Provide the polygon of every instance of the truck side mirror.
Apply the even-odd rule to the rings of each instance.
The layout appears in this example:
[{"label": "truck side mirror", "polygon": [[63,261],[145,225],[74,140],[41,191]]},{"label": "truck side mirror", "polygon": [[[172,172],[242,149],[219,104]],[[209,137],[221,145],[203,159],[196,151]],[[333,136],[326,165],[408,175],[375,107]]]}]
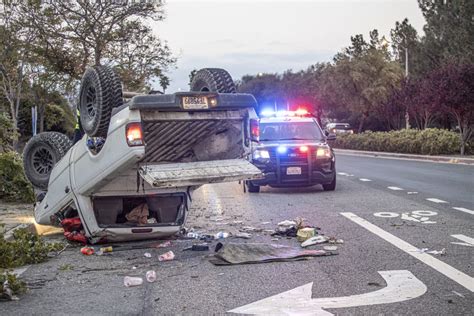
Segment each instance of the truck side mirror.
[{"label": "truck side mirror", "polygon": [[328,141],[331,141],[336,140],[336,134],[332,133],[328,133],[327,138]]}]

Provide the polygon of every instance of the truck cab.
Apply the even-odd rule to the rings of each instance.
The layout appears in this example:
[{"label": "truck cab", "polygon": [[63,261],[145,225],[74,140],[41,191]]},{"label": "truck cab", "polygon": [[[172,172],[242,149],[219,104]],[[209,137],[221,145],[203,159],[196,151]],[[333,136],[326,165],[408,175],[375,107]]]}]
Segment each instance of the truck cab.
[{"label": "truck cab", "polygon": [[251,157],[252,163],[260,169],[264,175],[262,179],[246,181],[248,192],[259,192],[261,186],[282,187],[300,187],[321,184],[326,191],[334,191],[336,184],[336,174],[335,167],[336,161],[334,152],[326,141],[335,139],[335,135],[331,134],[326,136],[319,125],[316,119],[305,110],[300,109],[296,111],[263,111],[259,122],[260,130],[260,139]]}]

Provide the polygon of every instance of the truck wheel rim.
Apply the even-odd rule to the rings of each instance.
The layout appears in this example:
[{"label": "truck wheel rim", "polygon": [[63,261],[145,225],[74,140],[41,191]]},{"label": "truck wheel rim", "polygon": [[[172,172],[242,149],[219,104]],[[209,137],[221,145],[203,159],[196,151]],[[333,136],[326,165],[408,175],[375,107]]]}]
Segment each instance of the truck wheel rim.
[{"label": "truck wheel rim", "polygon": [[96,114],[96,92],[93,86],[89,86],[87,89],[86,96],[86,112],[90,120],[94,119],[94,118]]},{"label": "truck wheel rim", "polygon": [[41,175],[48,175],[52,169],[54,165],[54,161],[53,157],[48,149],[44,147],[38,147],[33,153],[32,157],[33,167],[36,172]]}]

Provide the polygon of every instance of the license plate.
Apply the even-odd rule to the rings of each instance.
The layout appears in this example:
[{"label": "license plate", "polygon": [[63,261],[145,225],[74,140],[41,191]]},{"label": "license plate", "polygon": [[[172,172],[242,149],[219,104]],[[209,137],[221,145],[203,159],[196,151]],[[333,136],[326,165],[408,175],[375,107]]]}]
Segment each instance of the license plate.
[{"label": "license plate", "polygon": [[301,175],[301,167],[288,167],[287,170],[287,175]]},{"label": "license plate", "polygon": [[183,97],[183,108],[186,109],[207,109],[208,107],[208,102],[207,97],[203,96],[185,96],[187,97]]}]

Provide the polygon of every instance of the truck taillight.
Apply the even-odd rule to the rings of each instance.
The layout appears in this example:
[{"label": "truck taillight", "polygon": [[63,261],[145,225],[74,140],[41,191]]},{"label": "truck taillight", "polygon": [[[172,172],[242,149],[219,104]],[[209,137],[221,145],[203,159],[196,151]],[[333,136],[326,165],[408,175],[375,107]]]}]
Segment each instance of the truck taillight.
[{"label": "truck taillight", "polygon": [[140,146],[144,144],[143,138],[143,134],[142,130],[141,125],[140,123],[131,123],[126,126],[126,134],[127,144],[130,146]]},{"label": "truck taillight", "polygon": [[250,125],[251,139],[255,141],[258,141],[259,139],[260,130],[259,127],[259,121],[256,119],[250,119]]}]

